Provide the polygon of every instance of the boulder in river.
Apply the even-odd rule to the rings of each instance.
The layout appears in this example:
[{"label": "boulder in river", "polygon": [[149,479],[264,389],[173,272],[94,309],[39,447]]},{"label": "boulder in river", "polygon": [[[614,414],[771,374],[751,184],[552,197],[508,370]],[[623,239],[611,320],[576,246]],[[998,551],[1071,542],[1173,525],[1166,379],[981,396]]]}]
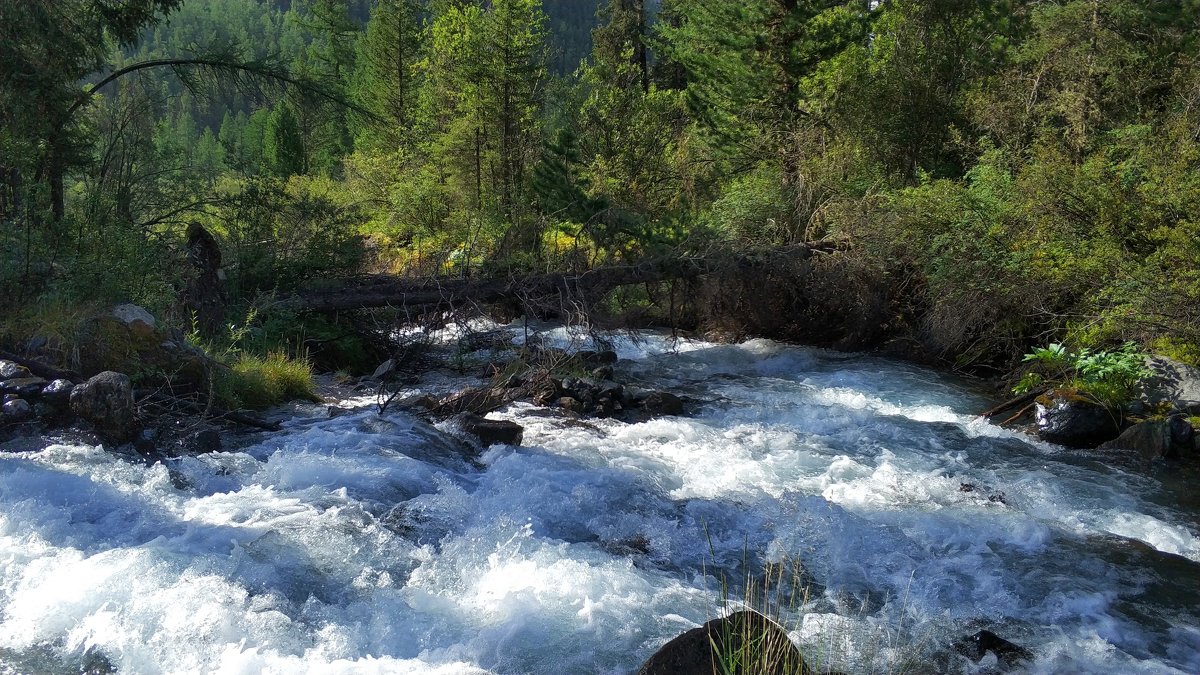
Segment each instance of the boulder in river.
[{"label": "boulder in river", "polygon": [[684,412],[684,406],[683,401],[677,396],[668,392],[654,392],[644,398],[641,402],[642,407],[645,412],[651,415],[665,415],[669,416],[680,415]]},{"label": "boulder in river", "polygon": [[497,444],[520,445],[523,435],[524,427],[514,422],[502,420],[491,420],[469,413],[465,413],[454,418],[455,425],[465,433],[477,439],[485,447]]},{"label": "boulder in river", "polygon": [[731,675],[807,675],[812,672],[784,629],[771,619],[755,611],[745,610],[706,623],[702,626],[688,631],[666,643],[637,670],[637,675],[711,675],[716,672]]},{"label": "boulder in river", "polygon": [[73,388],[70,398],[70,406],[73,413],[94,426],[105,435],[118,442],[123,442],[134,438],[136,419],[134,401],[131,382],[126,375],[111,371],[105,371],[94,376],[86,382]]},{"label": "boulder in river", "polygon": [[1127,429],[1116,439],[1101,444],[1100,449],[1109,450],[1131,450],[1147,460],[1160,459],[1177,459],[1185,455],[1191,454],[1193,442],[1193,431],[1189,423],[1182,417],[1175,417],[1168,420],[1151,420],[1142,422]]},{"label": "boulder in river", "polygon": [[1116,438],[1121,432],[1120,416],[1098,404],[1066,392],[1053,392],[1038,399],[1036,406],[1037,435],[1044,441],[1074,448],[1093,448],[1105,442]]}]

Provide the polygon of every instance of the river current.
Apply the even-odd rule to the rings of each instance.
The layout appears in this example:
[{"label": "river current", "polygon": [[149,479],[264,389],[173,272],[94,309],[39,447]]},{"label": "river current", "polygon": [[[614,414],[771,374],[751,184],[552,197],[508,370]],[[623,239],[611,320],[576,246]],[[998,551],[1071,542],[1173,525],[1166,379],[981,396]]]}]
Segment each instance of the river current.
[{"label": "river current", "polygon": [[[855,672],[992,672],[994,656],[974,665],[947,648],[956,638],[987,628],[1029,649],[1036,658],[1018,670],[1035,673],[1200,673],[1200,523],[1194,476],[1169,467],[1138,467],[1033,441],[974,416],[989,403],[972,385],[907,364],[760,341],[721,345],[649,335],[616,339],[618,379],[689,398],[690,415],[644,421],[570,420],[524,403],[495,414],[526,426],[522,447],[494,446],[471,461],[440,433],[401,411],[377,414],[373,397],[345,401],[355,411],[336,417],[297,415],[276,432],[235,450],[149,464],[96,447],[47,440],[41,449],[0,454],[0,672],[80,672],[81,666],[133,673],[630,673],[667,640],[745,602],[764,598],[812,663]],[[551,341],[568,342],[562,329],[547,333]]]}]

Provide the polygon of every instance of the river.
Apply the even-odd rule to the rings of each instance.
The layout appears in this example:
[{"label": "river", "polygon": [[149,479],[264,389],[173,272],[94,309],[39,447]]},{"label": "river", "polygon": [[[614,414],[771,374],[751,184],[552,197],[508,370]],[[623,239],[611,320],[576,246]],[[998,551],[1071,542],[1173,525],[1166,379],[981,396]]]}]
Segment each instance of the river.
[{"label": "river", "polygon": [[[1200,673],[1200,533],[1195,476],[1170,467],[1123,466],[1095,455],[1042,444],[974,417],[989,401],[973,384],[903,363],[759,341],[721,345],[647,335],[615,338],[618,379],[691,398],[691,415],[645,421],[569,420],[523,403],[496,414],[526,426],[522,447],[494,446],[472,461],[460,457],[453,443],[401,411],[377,416],[372,397],[345,401],[355,411],[335,418],[300,415],[245,448],[149,465],[96,447],[46,440],[44,450],[0,453],[0,672],[79,672],[81,666],[132,673],[630,673],[668,639],[748,600],[764,597],[812,663],[857,672],[989,672],[993,656],[976,666],[947,652],[950,641],[986,627],[1033,651],[1026,673]],[[547,338],[564,343],[570,334],[558,329]]]}]

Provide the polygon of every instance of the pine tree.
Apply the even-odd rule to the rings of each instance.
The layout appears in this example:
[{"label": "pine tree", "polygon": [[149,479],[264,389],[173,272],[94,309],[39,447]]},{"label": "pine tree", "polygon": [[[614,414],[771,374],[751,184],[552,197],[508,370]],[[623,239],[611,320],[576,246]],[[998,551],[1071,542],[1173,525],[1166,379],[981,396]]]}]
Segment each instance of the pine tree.
[{"label": "pine tree", "polygon": [[289,104],[284,102],[273,108],[266,122],[263,142],[264,158],[269,168],[275,175],[285,178],[306,172],[303,138],[296,116]]},{"label": "pine tree", "polygon": [[382,0],[375,8],[358,47],[359,51],[354,82],[355,99],[378,118],[378,122],[366,125],[358,131],[356,145],[362,146],[383,144],[395,149],[409,138],[417,120],[422,81],[421,62],[425,57],[427,36],[422,17],[422,3],[417,0]]}]

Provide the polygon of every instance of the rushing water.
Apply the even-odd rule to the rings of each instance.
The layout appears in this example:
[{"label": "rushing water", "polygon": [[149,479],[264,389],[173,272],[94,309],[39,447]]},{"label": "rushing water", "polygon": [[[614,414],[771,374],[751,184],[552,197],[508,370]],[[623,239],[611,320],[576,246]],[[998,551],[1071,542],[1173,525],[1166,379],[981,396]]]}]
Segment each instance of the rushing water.
[{"label": "rushing water", "polygon": [[772,576],[777,613],[811,659],[860,672],[987,671],[993,657],[976,666],[946,653],[953,638],[987,627],[1035,652],[1029,672],[1200,672],[1200,538],[1191,475],[1126,467],[1031,441],[971,416],[987,403],[967,385],[905,364],[755,341],[733,347],[648,338],[619,342],[621,378],[693,398],[695,415],[633,423],[605,420],[570,421],[521,403],[498,414],[527,426],[523,447],[495,446],[471,462],[453,442],[401,412],[378,417],[367,399],[355,413],[331,419],[297,417],[255,446],[150,465],[97,448],[66,444],[0,455],[0,670],[79,672],[80,665],[108,664],[123,672],[629,673],[668,639],[718,614]]}]

